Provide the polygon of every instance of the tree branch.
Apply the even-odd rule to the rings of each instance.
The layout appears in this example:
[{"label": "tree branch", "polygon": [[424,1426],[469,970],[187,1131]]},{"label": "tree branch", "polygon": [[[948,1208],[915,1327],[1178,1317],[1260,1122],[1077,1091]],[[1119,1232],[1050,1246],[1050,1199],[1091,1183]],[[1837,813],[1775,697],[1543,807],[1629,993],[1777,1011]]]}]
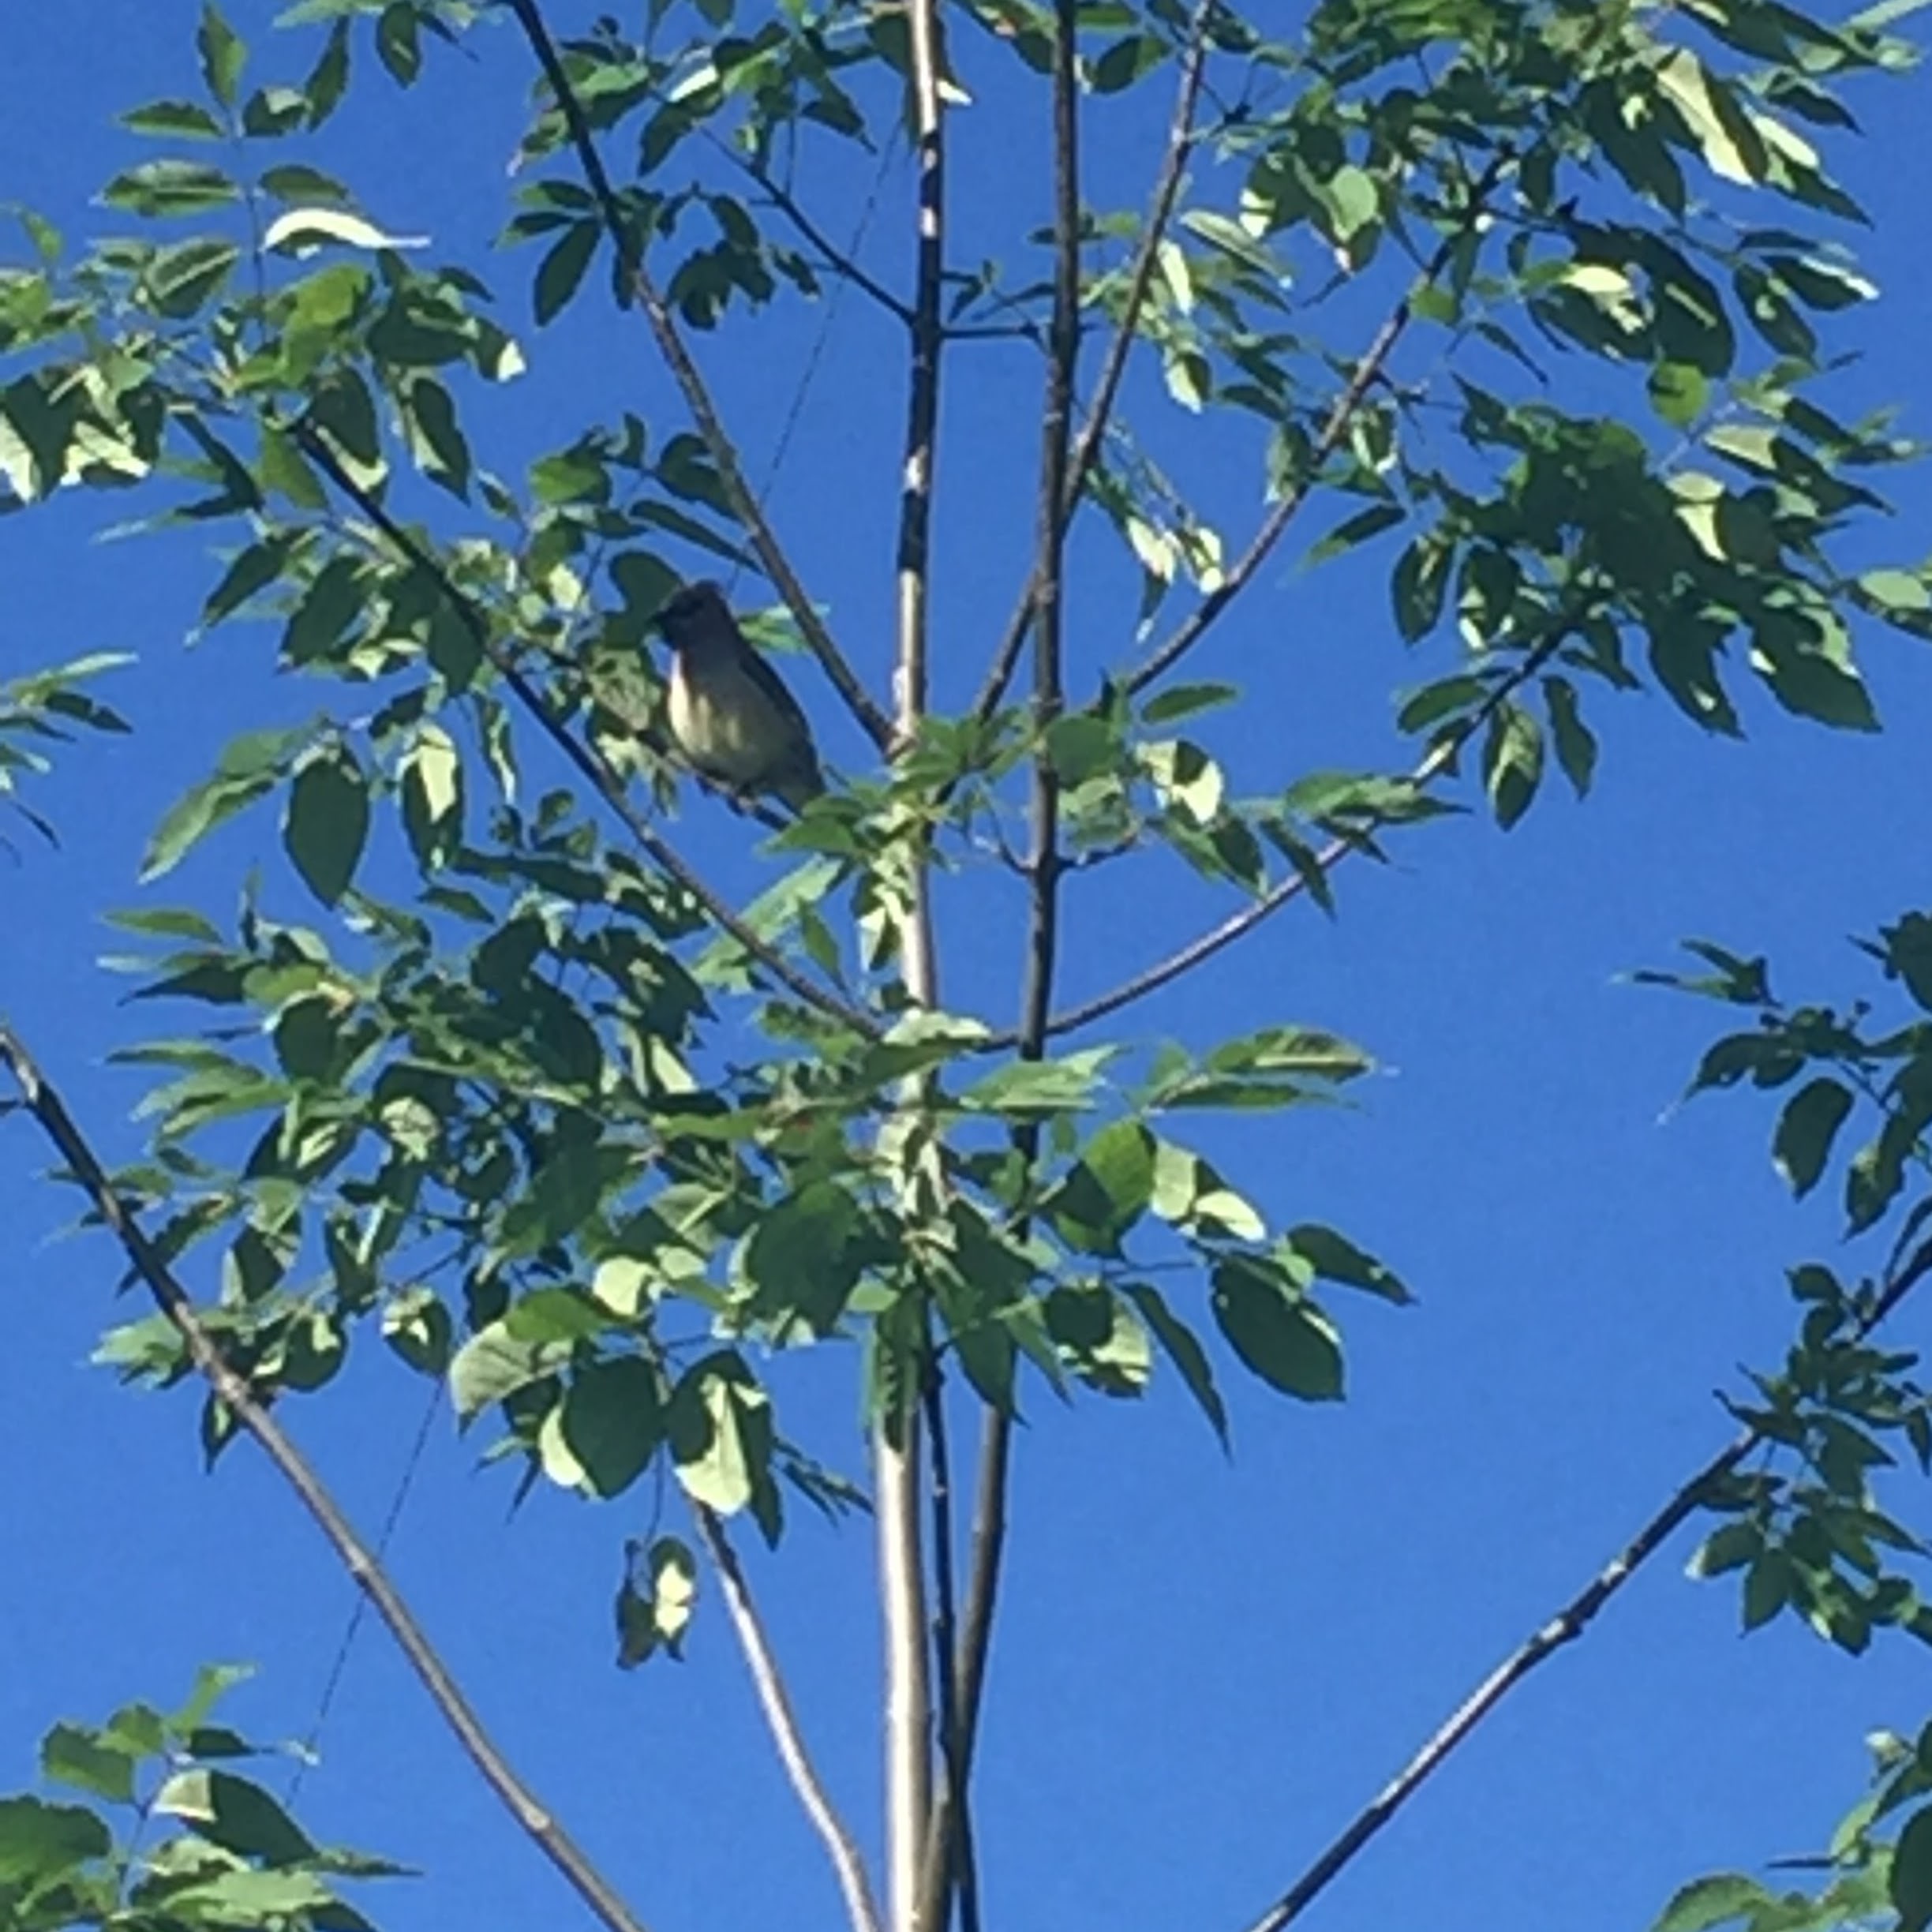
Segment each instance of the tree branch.
[{"label": "tree branch", "polygon": [[17,1086],[26,1106],[106,1227],[113,1234],[162,1313],[177,1331],[194,1366],[242,1429],[257,1442],[321,1533],[350,1578],[387,1625],[410,1666],[478,1773],[593,1914],[612,1932],[646,1932],[643,1924],[517,1774],[492,1738],[375,1554],[359,1536],[315,1470],[227,1359],[201,1320],[191,1297],[118,1194],[88,1142],[16,1032],[0,1025],[0,1059]]},{"label": "tree branch", "polygon": [[1122,680],[1129,694],[1138,692],[1178,662],[1255,577],[1294,518],[1313,495],[1324,465],[1339,446],[1365,397],[1380,378],[1412,319],[1417,294],[1432,285],[1472,227],[1484,214],[1488,195],[1515,157],[1507,148],[1499,150],[1472,188],[1456,225],[1441,241],[1416,281],[1395,307],[1357,361],[1314,441],[1302,476],[1288,487],[1261,524],[1245,551],[1173,635]]},{"label": "tree branch", "polygon": [[[893,676],[898,743],[915,739],[926,713],[929,680],[930,543],[943,339],[941,309],[945,268],[945,156],[940,82],[938,0],[908,0],[908,83],[916,161],[915,271],[906,431],[897,552],[897,665]],[[898,1413],[882,1417],[874,1430],[874,1462],[886,1681],[886,1825],[892,1932],[938,1932],[922,1915],[921,1863],[932,1827],[932,1693],[927,1642],[925,1581],[922,1540],[918,1393],[915,1387]],[[901,927],[905,991],[915,1007],[934,1007],[938,1001],[938,966],[930,898],[930,858],[923,831],[909,829],[916,840]],[[915,1074],[907,1082],[903,1103],[909,1110],[923,1106],[924,1079]]]},{"label": "tree branch", "polygon": [[787,557],[745,476],[702,373],[683,341],[672,316],[645,261],[642,238],[627,215],[603,163],[586,114],[536,0],[506,0],[534,54],[564,120],[573,148],[620,262],[623,281],[632,290],[716,468],[728,498],[764,569],[791,612],[805,641],[859,724],[881,752],[891,749],[892,724],[848,665]]},{"label": "tree branch", "polygon": [[[1041,747],[1033,762],[1028,927],[1017,1045],[1022,1059],[1038,1060],[1044,1052],[1058,946],[1060,904],[1059,781],[1044,736],[1063,707],[1064,543],[1078,492],[1072,488],[1072,419],[1080,342],[1080,221],[1077,36],[1079,0],[1055,0],[1053,52],[1054,268],[1037,514],[1037,549],[1028,602],[1034,644],[1034,715]],[[948,1898],[957,1890],[963,1905],[976,1893],[976,1876],[970,1869],[971,1777],[1004,1543],[1013,1417],[990,1403],[985,1409],[967,1624],[955,1668],[956,1720],[946,1750],[946,1779],[926,1855],[924,1926],[944,1926]],[[1025,1125],[1014,1139],[1022,1166],[1031,1172],[1039,1156],[1039,1128]]]},{"label": "tree branch", "polygon": [[693,1503],[698,1531],[720,1578],[726,1604],[782,1765],[812,1825],[823,1841],[833,1865],[854,1932],[881,1932],[881,1924],[863,1859],[849,1831],[833,1806],[807,1751],[795,1709],[734,1547],[719,1516],[706,1505]]},{"label": "tree branch", "polygon": [[[1196,0],[1185,44],[1180,82],[1161,167],[1130,270],[1121,319],[1102,365],[1084,425],[1073,447],[1065,481],[1065,513],[1070,518],[1100,451],[1118,394],[1137,338],[1138,324],[1152,283],[1159,256],[1182,185],[1186,161],[1193,145],[1193,118],[1205,71],[1208,27],[1217,0]],[[983,721],[999,706],[1019,661],[1040,586],[1037,569],[1026,585],[974,706],[974,714]]]},{"label": "tree branch", "polygon": [[[1282,1932],[1316,1899],[1417,1791],[1481,1720],[1534,1669],[1561,1647],[1578,1638],[1637,1571],[1698,1507],[1713,1485],[1722,1480],[1765,1439],[1759,1428],[1748,1427],[1679,1487],[1611,1561],[1574,1597],[1490,1673],[1379,1795],[1346,1827],[1309,1868],[1252,1926],[1250,1932]],[[1932,1270],[1932,1241],[1923,1244],[1878,1300],[1855,1331],[1860,1339],[1871,1332]]]},{"label": "tree branch", "polygon": [[[1051,1017],[1046,1030],[1050,1038],[1078,1030],[1162,988],[1227,948],[1309,889],[1312,877],[1327,878],[1349,854],[1362,848],[1360,836],[1341,835],[1315,855],[1308,873],[1297,871],[1259,898],[1149,968],[1099,996]],[[1508,700],[1554,656],[1574,630],[1574,621],[1566,620],[1525,659],[1453,732],[1437,742],[1410,772],[1410,783],[1420,790],[1453,768],[1462,750]],[[1009,1043],[984,1042],[988,1048]]]},{"label": "tree branch", "polygon": [[444,596],[478,649],[528,715],[578,773],[589,781],[640,848],[699,905],[707,916],[792,993],[818,1011],[874,1038],[881,1030],[872,1016],[826,991],[756,933],[717,894],[635,807],[622,780],[602,757],[571,732],[496,638],[475,602],[455,583],[436,556],[395,519],[376,496],[355,481],[321,436],[309,425],[298,421],[290,430],[303,451],[412,567],[423,572]]},{"label": "tree branch", "polygon": [[968,1807],[953,1803],[953,1794],[966,1789],[967,1762],[961,1749],[956,1592],[953,1556],[955,1533],[944,1380],[936,1365],[927,1381],[924,1402],[930,1466],[934,1604],[931,1631],[944,1783],[934,1807],[934,1820],[921,1859],[922,1922],[938,1926],[944,1908],[934,1889],[944,1884],[948,1863],[957,1881],[962,1932],[978,1932],[979,1921],[978,1882]]}]

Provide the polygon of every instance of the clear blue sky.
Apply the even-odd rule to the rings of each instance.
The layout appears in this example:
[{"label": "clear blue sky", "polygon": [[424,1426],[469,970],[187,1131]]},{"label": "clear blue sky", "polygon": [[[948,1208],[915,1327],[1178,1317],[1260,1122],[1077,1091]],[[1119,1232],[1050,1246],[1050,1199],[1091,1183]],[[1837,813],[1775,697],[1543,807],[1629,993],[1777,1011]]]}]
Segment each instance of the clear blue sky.
[{"label": "clear blue sky", "polygon": [[[1231,1931],[1256,1915],[1503,1652],[1595,1568],[1724,1436],[1713,1398],[1742,1363],[1769,1360],[1787,1333],[1785,1264],[1836,1247],[1829,1207],[1788,1205],[1766,1152],[1770,1115],[1747,1099],[1672,1105],[1718,1015],[1613,983],[1688,934],[1771,953],[1788,994],[1863,990],[1846,936],[1926,900],[1932,668],[1919,646],[1874,633],[1864,661],[1889,728],[1878,739],[1831,736],[1745,694],[1748,742],[1702,739],[1655,695],[1598,702],[1605,756],[1584,807],[1553,796],[1507,837],[1478,819],[1395,841],[1398,863],[1346,878],[1341,917],[1302,907],[1131,1018],[1143,1035],[1302,1020],[1344,1032],[1376,1052],[1355,1110],[1237,1123],[1210,1138],[1220,1164],[1275,1220],[1320,1219],[1386,1255],[1416,1287],[1407,1311],[1344,1303],[1352,1395],[1346,1406],[1294,1408],[1239,1380],[1230,1466],[1170,1376],[1146,1404],[1062,1407],[1036,1389],[1019,1455],[1010,1588],[985,1732],[980,1839],[990,1926]],[[1745,1642],[1726,1587],[1681,1574],[1687,1539],[1629,1590],[1585,1642],[1544,1670],[1317,1908],[1334,1926],[1427,1921],[1437,1932],[1559,1915],[1570,1932],[1639,1927],[1679,1881],[1812,1848],[1859,1792],[1863,1732],[1924,1717],[1924,1656],[1902,1639],[1855,1662],[1784,1624]],[[44,1159],[17,1123],[0,1125],[0,1788],[19,1788],[54,1720],[139,1696],[167,1702],[202,1659],[253,1659],[232,1715],[253,1732],[304,1731],[339,1642],[350,1589],[251,1451],[204,1474],[193,1397],[131,1395],[85,1360],[116,1304],[117,1260],[97,1240],[58,1240],[73,1205],[37,1179]],[[508,1520],[503,1474],[439,1420],[394,1550],[394,1568],[508,1748],[656,1929],[833,1923],[829,1877],[765,1744],[728,1634],[710,1602],[683,1666],[620,1676],[610,1661],[622,1540],[642,1526],[648,1498],[593,1509],[552,1492]],[[137,1084],[103,1057],[157,1023],[118,1005],[125,983],[96,972],[103,906],[133,903],[139,849],[159,812],[242,726],[322,702],[267,672],[265,633],[219,632],[189,652],[181,642],[212,576],[189,543],[88,540],[118,504],[65,501],[0,523],[0,676],[99,649],[140,653],[108,695],[135,736],[74,754],[41,801],[63,827],[60,852],[0,855],[0,1002],[115,1155],[139,1146]],[[475,61],[432,51],[429,79],[399,102],[373,73],[327,159],[391,228],[481,266],[526,341],[533,374],[471,423],[485,462],[567,441],[582,417],[635,406],[668,431],[678,420],[640,327],[615,318],[531,337],[530,256],[488,257],[520,121],[522,73],[512,35],[477,35]],[[365,1631],[308,1781],[302,1815],[324,1837],[382,1851],[429,1874],[363,1901],[385,1926],[570,1923],[579,1908],[508,1828],[379,1634]],[[1219,741],[1249,789],[1324,766],[1386,762],[1390,689],[1447,661],[1404,657],[1373,568],[1275,571],[1194,660],[1196,672],[1247,684],[1258,714]],[[190,4],[39,7],[9,31],[0,193],[51,213],[77,239],[114,227],[90,192],[141,151],[110,117],[138,100],[193,89]],[[773,497],[774,516],[876,687],[883,688],[901,397],[889,336],[848,300]],[[1009,349],[957,357],[949,374],[936,616],[942,696],[975,681],[1024,568],[1038,378]],[[753,1567],[836,1792],[868,1822],[876,1810],[875,1638],[869,1539],[800,1516],[778,1559]],[[1866,86],[1856,99],[1870,137],[1837,156],[1877,223],[1863,247],[1885,300],[1848,331],[1867,353],[1834,395],[1842,414],[1885,399],[1908,405],[1907,427],[1926,434],[1926,90],[1920,80]],[[373,1341],[291,1423],[359,1520],[387,1509],[426,1397]],[[1155,869],[1130,889],[1112,874],[1070,893],[1071,994],[1106,985],[1194,930],[1207,903]],[[962,259],[1043,202],[1044,144],[970,110],[953,118]],[[758,453],[807,360],[816,314],[739,326],[700,345]],[[1001,1017],[1017,986],[1017,924],[976,897],[949,908],[949,1000]],[[1076,683],[1080,689],[1124,634],[1133,590],[1094,541],[1080,561],[1112,574],[1075,593]],[[225,912],[273,821],[256,816],[221,836],[163,891]],[[849,1357],[796,1365],[790,1402],[856,1467]],[[1096,129],[1100,194],[1124,206],[1164,103]],[[759,874],[727,814],[696,806],[691,849],[735,887]],[[870,247],[882,272],[904,263],[908,174],[887,174]],[[1869,556],[1916,557],[1932,483],[1899,484],[1899,516]],[[801,669],[832,762],[859,755]],[[1217,486],[1231,530],[1253,515],[1246,470]]]}]

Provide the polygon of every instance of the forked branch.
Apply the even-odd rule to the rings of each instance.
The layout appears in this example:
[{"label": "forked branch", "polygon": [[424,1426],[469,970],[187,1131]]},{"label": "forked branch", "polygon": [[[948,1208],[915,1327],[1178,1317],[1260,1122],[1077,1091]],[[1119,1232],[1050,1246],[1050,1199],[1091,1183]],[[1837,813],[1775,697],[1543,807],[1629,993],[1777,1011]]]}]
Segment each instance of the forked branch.
[{"label": "forked branch", "polygon": [[[1364,840],[1358,833],[1338,835],[1314,855],[1306,870],[1297,871],[1245,907],[1159,962],[1107,992],[1051,1017],[1046,1031],[1052,1038],[1077,1030],[1159,990],[1222,952],[1309,889],[1316,879],[1325,878],[1351,853],[1364,849]],[[1413,768],[1408,780],[1413,789],[1424,790],[1454,768],[1462,750],[1510,699],[1554,657],[1572,633],[1574,623],[1565,620],[1543,640],[1459,726],[1438,741]]]},{"label": "forked branch", "polygon": [[86,1195],[99,1220],[118,1240],[134,1273],[180,1337],[194,1367],[241,1429],[256,1442],[322,1533],[348,1575],[387,1625],[408,1664],[485,1782],[598,1920],[612,1932],[646,1932],[643,1924],[522,1780],[490,1735],[372,1548],[361,1538],[322,1480],[223,1353],[203,1323],[191,1297],[118,1192],[56,1090],[46,1080],[17,1034],[0,1026],[0,1058],[19,1090],[23,1103],[66,1166],[66,1175]]},{"label": "forked branch", "polygon": [[[1197,0],[1189,24],[1176,100],[1159,173],[1129,272],[1121,316],[1097,378],[1084,423],[1067,463],[1062,488],[1065,515],[1071,517],[1102,447],[1121,384],[1138,337],[1139,326],[1195,141],[1194,118],[1205,70],[1208,24],[1217,0]],[[1018,665],[1040,587],[1036,560],[973,707],[982,721],[998,709]]]},{"label": "forked branch", "polygon": [[1167,639],[1121,680],[1127,693],[1137,693],[1180,661],[1254,578],[1300,511],[1312,497],[1327,460],[1340,446],[1368,392],[1377,384],[1413,318],[1417,297],[1434,283],[1486,212],[1488,197],[1515,158],[1511,150],[1500,148],[1468,191],[1458,217],[1413,283],[1382,324],[1354,365],[1314,439],[1301,476],[1285,489],[1243,552],[1215,586]]}]

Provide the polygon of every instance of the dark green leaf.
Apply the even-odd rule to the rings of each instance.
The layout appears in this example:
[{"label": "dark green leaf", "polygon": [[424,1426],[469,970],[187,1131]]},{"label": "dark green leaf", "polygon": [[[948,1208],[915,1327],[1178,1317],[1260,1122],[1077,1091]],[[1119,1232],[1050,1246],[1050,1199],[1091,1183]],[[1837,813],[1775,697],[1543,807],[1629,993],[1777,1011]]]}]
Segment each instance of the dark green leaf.
[{"label": "dark green leaf", "polygon": [[223,138],[224,132],[219,121],[199,103],[166,99],[149,103],[120,115],[120,124],[132,132],[159,137],[215,140]]},{"label": "dark green leaf", "polygon": [[1894,1847],[1888,1884],[1889,1897],[1899,1915],[1898,1932],[1922,1932],[1932,1921],[1932,1807],[1921,1807],[1904,1822]]},{"label": "dark green leaf", "polygon": [[559,1427],[564,1443],[598,1496],[614,1496],[629,1487],[647,1467],[664,1439],[665,1426],[657,1372],[642,1357],[620,1356],[590,1364],[572,1377],[561,1404]]},{"label": "dark green leaf", "polygon": [[204,0],[196,39],[203,76],[212,97],[222,107],[233,107],[247,55],[244,43],[212,0]]},{"label": "dark green leaf", "polygon": [[290,790],[283,826],[284,846],[299,875],[322,903],[334,905],[350,887],[366,843],[370,822],[370,799],[365,774],[345,747],[312,758],[298,769]]},{"label": "dark green leaf", "polygon": [[1210,1360],[1193,1330],[1173,1313],[1163,1297],[1149,1285],[1130,1282],[1123,1285],[1122,1292],[1131,1299],[1177,1368],[1184,1382],[1225,1447],[1228,1439],[1228,1417],[1216,1386]]},{"label": "dark green leaf", "polygon": [[1780,1118],[1773,1143],[1773,1163],[1796,1196],[1802,1197],[1814,1187],[1823,1172],[1834,1138],[1854,1104],[1851,1093],[1838,1080],[1822,1076],[1808,1083],[1787,1104]]},{"label": "dark green leaf", "polygon": [[1252,1372],[1283,1393],[1310,1402],[1339,1399],[1343,1392],[1342,1360],[1338,1338],[1326,1316],[1315,1305],[1292,1292],[1288,1282],[1250,1256],[1223,1261],[1214,1269],[1211,1304],[1217,1321],[1234,1350]]},{"label": "dark green leaf", "polygon": [[603,230],[597,221],[588,219],[570,225],[546,253],[534,279],[534,316],[539,327],[549,324],[568,303],[581,283],[602,238]]},{"label": "dark green leaf", "polygon": [[153,1810],[163,1815],[182,1818],[215,1843],[242,1856],[261,1860],[270,1866],[306,1862],[316,1857],[316,1848],[274,1798],[258,1784],[227,1772],[198,1769],[181,1771],[167,1780],[154,1800]]}]

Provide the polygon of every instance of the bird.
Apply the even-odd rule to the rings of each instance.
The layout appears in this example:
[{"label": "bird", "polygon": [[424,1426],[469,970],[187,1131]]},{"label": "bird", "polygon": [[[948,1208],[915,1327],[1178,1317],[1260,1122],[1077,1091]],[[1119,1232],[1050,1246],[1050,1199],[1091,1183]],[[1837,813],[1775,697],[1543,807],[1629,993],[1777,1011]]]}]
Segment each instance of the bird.
[{"label": "bird", "polygon": [[798,812],[826,789],[808,721],[781,677],[743,635],[718,584],[701,580],[678,590],[660,608],[655,620],[672,654],[668,691],[668,717],[672,736],[695,771],[740,799],[758,795],[773,796]]}]

